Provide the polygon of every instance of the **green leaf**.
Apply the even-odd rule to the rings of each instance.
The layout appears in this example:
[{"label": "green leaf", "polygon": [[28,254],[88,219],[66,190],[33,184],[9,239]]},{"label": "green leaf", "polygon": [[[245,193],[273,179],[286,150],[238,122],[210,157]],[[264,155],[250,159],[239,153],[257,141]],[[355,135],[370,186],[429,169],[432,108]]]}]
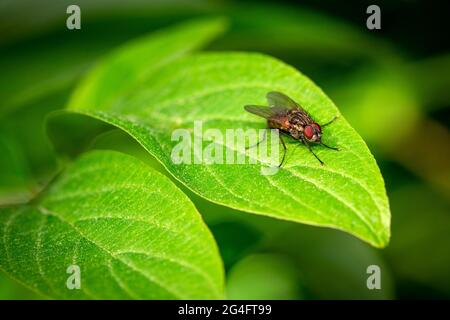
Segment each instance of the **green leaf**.
[{"label": "green leaf", "polygon": [[[0,267],[10,275],[27,286],[51,298],[84,298],[112,299],[125,298],[176,299],[219,298],[223,297],[223,266],[214,240],[192,203],[169,179],[132,157],[112,151],[96,151],[84,155],[65,171],[49,189],[31,204],[1,209],[0,217]],[[81,290],[68,290],[65,284],[70,275],[65,272],[69,265],[78,265],[81,270]]]},{"label": "green leaf", "polygon": [[226,128],[264,128],[264,120],[245,112],[242,107],[247,104],[265,104],[265,96],[268,91],[277,90],[287,94],[303,105],[318,123],[324,123],[340,113],[332,102],[313,82],[293,68],[273,58],[258,54],[236,53],[212,53],[185,57],[148,75],[139,88],[117,100],[114,105],[99,102],[95,94],[92,98],[92,102],[80,104],[76,94],[70,105],[70,110],[97,118],[123,129],[140,142],[148,152],[160,160],[173,175],[193,191],[211,201],[240,210],[298,222],[341,229],[355,235],[377,247],[385,246],[389,239],[390,213],[383,180],[374,158],[361,138],[342,117],[324,130],[324,140],[327,144],[341,147],[340,152],[318,147],[314,149],[327,165],[321,166],[304,147],[298,147],[293,143],[289,144],[288,161],[275,176],[264,176],[260,174],[260,165],[174,165],[169,157],[176,142],[171,141],[171,132],[177,128],[192,128],[194,120],[203,120],[203,129],[218,128],[224,133]]}]

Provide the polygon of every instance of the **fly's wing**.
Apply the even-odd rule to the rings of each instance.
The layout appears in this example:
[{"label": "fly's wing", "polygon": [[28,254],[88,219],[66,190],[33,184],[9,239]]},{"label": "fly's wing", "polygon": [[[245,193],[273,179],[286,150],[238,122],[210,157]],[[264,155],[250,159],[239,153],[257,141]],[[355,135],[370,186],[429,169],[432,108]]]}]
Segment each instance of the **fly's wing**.
[{"label": "fly's wing", "polygon": [[278,117],[286,115],[288,111],[288,109],[283,107],[271,107],[252,105],[247,105],[243,108],[247,111],[253,114],[257,115],[266,119],[271,119],[278,118]]},{"label": "fly's wing", "polygon": [[284,94],[280,92],[278,92],[272,91],[274,92],[269,92],[266,96],[267,99],[270,106],[273,107],[281,108],[294,109],[296,108],[303,111],[305,110],[298,104],[290,98]]}]

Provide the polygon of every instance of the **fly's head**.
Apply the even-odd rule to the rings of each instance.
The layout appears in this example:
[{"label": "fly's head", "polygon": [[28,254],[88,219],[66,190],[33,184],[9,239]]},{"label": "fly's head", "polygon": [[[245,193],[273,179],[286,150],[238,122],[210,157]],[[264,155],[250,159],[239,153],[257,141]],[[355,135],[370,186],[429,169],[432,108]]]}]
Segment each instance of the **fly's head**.
[{"label": "fly's head", "polygon": [[321,142],[321,134],[322,134],[320,125],[314,122],[305,126],[303,131],[304,135],[308,142],[319,143]]}]

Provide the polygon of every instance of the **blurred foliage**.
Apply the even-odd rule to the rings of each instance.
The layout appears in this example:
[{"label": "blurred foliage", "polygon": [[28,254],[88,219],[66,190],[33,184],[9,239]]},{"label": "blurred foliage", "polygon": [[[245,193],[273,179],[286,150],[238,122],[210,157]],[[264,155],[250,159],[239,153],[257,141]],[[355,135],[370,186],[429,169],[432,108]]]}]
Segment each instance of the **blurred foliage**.
[{"label": "blurred foliage", "polygon": [[[267,247],[278,252],[282,252],[294,257],[297,263],[297,267],[305,275],[304,284],[310,294],[309,298],[330,299],[386,299],[393,298],[393,283],[389,268],[377,251],[362,243],[337,231],[324,229],[316,230],[310,227],[297,225],[287,227],[284,231],[276,235],[268,241]],[[381,290],[367,290],[366,281],[369,276],[366,271],[369,265],[377,265],[382,269],[381,282]]]},{"label": "blurred foliage", "polygon": [[415,90],[417,90],[420,103],[427,106],[427,109],[433,109],[448,108],[448,104],[450,100],[450,90],[447,89],[450,87],[450,54],[444,54],[442,55],[436,56],[417,62],[411,64],[407,73],[414,85]]},{"label": "blurred foliage", "polygon": [[271,299],[276,300],[301,299],[302,295],[299,287],[297,266],[287,258],[279,254],[254,254],[244,258],[237,263],[228,275],[227,286],[227,299]]},{"label": "blurred foliage", "polygon": [[[450,281],[449,277],[450,265],[449,245],[450,241],[450,203],[445,198],[421,184],[411,183],[398,188],[391,193],[392,210],[397,212],[392,221],[392,244],[386,251],[386,255],[399,282],[407,287],[418,291],[413,293],[415,298],[423,297],[428,298],[445,298],[450,296]],[[409,296],[411,292],[401,292]]]},{"label": "blurred foliage", "polygon": [[[330,13],[314,10],[300,6],[231,3],[226,1],[107,1],[77,1],[82,9],[82,30],[70,33],[65,27],[65,10],[70,1],[28,1],[0,1],[0,69],[2,73],[0,80],[0,204],[26,201],[56,172],[62,157],[56,155],[45,134],[45,117],[50,111],[63,108],[75,83],[95,62],[98,57],[127,40],[184,18],[207,14],[226,16],[230,22],[230,31],[209,46],[210,50],[238,50],[261,51],[275,56],[295,66],[323,87],[351,123],[364,137],[376,155],[386,181],[393,215],[391,245],[383,251],[376,251],[355,239],[334,231],[302,226],[294,226],[286,222],[248,215],[240,215],[234,210],[210,203],[183,189],[194,201],[215,235],[227,268],[229,298],[450,298],[450,292],[450,221],[448,174],[450,165],[448,129],[450,68],[448,51],[422,60],[412,59],[416,54],[389,42],[382,32],[368,32],[364,25],[351,24]],[[89,148],[114,149],[135,155],[167,174],[163,167],[142,150],[139,145],[122,132],[80,119],[57,123],[53,122],[48,128],[54,141],[63,136],[73,136],[70,145],[55,144],[58,153],[71,157]],[[37,297],[26,289],[1,276],[0,281],[0,299],[24,299]],[[378,292],[365,289],[366,269],[368,264],[379,264],[382,268],[383,289]],[[429,117],[438,109],[440,116]]]}]

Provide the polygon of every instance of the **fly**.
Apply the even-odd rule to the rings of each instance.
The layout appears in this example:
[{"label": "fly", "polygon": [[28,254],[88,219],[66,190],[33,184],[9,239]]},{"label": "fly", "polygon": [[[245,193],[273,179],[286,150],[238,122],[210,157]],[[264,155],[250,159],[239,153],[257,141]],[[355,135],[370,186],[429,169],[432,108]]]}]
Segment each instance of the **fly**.
[{"label": "fly", "polygon": [[[338,148],[329,146],[325,144],[321,141],[322,135],[322,128],[330,124],[336,120],[336,117],[324,124],[320,125],[312,119],[310,115],[298,104],[290,98],[282,93],[278,92],[269,92],[266,97],[270,106],[245,105],[245,110],[251,113],[267,119],[269,129],[278,129],[280,133],[291,137],[303,143],[322,165],[325,163],[314,153],[309,143],[315,144],[319,144],[327,148],[338,151]],[[282,159],[279,165],[280,168],[284,162],[286,153],[286,146],[281,134],[279,137],[282,143],[284,151]],[[266,139],[266,134],[264,138],[255,145],[256,146]]]}]

